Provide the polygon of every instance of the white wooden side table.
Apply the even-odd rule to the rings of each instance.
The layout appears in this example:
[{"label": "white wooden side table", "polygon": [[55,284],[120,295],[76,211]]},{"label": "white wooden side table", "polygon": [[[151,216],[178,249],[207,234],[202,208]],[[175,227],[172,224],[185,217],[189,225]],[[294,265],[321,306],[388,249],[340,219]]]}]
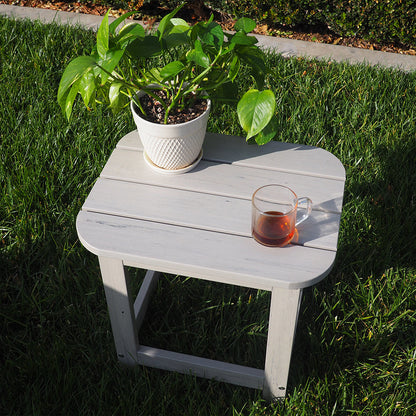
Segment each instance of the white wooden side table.
[{"label": "white wooden side table", "polygon": [[[85,202],[77,218],[77,229],[80,240],[87,249],[98,256],[118,358],[122,362],[130,365],[138,364],[211,378],[253,388],[263,389],[266,399],[285,397],[291,354],[303,288],[316,284],[329,273],[335,261],[346,171],[337,157],[320,148],[286,143],[272,142],[262,147],[247,145],[243,138],[210,133],[206,135],[202,160],[194,170],[180,175],[165,175],[155,172],[146,164],[137,132],[133,131],[120,140]],[[271,291],[271,300],[265,368],[259,369],[192,356],[141,345],[138,339],[138,331],[147,307],[151,292],[157,282],[158,272],[162,272]],[[313,214],[298,229],[297,241],[283,248],[268,248],[257,243],[251,236],[251,195],[258,188],[271,182],[291,187],[300,196],[309,196],[313,202]],[[135,301],[129,290],[124,265],[148,270]]]}]

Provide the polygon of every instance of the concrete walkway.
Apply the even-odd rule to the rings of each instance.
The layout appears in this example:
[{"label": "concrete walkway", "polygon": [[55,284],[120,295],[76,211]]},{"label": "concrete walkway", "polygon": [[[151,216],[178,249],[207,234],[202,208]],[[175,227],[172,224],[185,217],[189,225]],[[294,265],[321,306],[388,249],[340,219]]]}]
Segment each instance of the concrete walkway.
[{"label": "concrete walkway", "polygon": [[[277,51],[286,57],[298,56],[336,61],[338,62],[347,61],[352,64],[357,63],[365,63],[369,65],[400,69],[404,71],[416,71],[416,56],[405,55],[336,45],[331,45],[319,43],[260,35],[256,35],[259,41],[259,46]],[[39,20],[45,23],[55,22],[61,24],[80,25],[87,28],[96,30],[99,26],[103,17],[99,16],[44,9],[5,5],[0,3],[0,15],[23,19]]]}]

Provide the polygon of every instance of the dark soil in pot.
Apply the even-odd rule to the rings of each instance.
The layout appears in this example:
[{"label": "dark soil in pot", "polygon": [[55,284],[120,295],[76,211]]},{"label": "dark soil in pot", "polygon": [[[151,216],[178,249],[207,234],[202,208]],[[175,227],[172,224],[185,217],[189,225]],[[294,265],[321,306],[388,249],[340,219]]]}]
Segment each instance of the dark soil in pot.
[{"label": "dark soil in pot", "polygon": [[[189,108],[171,110],[168,117],[168,124],[178,124],[190,121],[200,116],[207,108],[207,100],[203,99],[196,99]],[[153,98],[146,94],[141,97],[140,100],[142,107],[146,114],[145,117],[139,110],[138,113],[140,116],[153,123],[164,124],[165,111],[161,103]],[[166,94],[163,90],[154,92],[165,101],[166,99]]]}]

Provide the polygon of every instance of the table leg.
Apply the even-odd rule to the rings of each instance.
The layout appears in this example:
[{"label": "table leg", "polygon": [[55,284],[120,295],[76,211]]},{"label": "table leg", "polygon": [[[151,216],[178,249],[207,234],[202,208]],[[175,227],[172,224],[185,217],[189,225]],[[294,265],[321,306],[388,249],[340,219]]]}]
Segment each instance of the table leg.
[{"label": "table leg", "polygon": [[128,274],[125,272],[122,260],[102,257],[99,257],[99,261],[107,302],[114,339],[117,353],[119,361],[128,365],[133,365],[137,363],[137,353],[139,345],[136,322],[131,295],[128,286]]},{"label": "table leg", "polygon": [[151,295],[156,288],[158,280],[161,274],[152,270],[148,270],[141,286],[137,297],[134,303],[134,310],[136,321],[137,331],[139,331],[146,314],[150,299]]},{"label": "table leg", "polygon": [[301,288],[292,290],[279,288],[273,288],[272,291],[269,322],[265,364],[265,375],[263,392],[264,396],[267,400],[271,400],[285,397],[292,349],[295,334],[298,315],[302,292]]}]

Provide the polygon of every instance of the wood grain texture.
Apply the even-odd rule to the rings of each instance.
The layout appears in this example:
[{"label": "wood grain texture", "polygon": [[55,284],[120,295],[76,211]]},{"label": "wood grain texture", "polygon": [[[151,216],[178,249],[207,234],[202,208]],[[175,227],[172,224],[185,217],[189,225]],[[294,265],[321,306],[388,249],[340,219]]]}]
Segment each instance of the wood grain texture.
[{"label": "wood grain texture", "polygon": [[119,361],[127,365],[133,365],[137,364],[137,349],[139,344],[131,295],[129,289],[128,276],[125,272],[122,260],[109,257],[99,257],[100,268],[105,291],[115,344]]},{"label": "wood grain texture", "polygon": [[[322,149],[305,146],[274,142],[262,147],[247,145],[242,138],[207,133],[204,158],[194,170],[185,174],[172,176],[160,175],[149,168],[145,162],[137,132],[133,131],[121,139],[108,161],[85,203],[77,221],[78,232],[82,243],[97,255],[121,258],[130,265],[137,265],[143,268],[180,274],[271,290],[276,285],[288,288],[301,288],[315,283],[326,276],[333,264],[336,253],[344,187],[345,170],[335,157]],[[291,245],[283,249],[268,248],[260,245],[251,238],[251,196],[256,189],[268,183],[277,183],[288,186],[300,196],[307,196],[313,200],[313,211],[310,217],[298,227],[298,232]]]},{"label": "wood grain texture", "polygon": [[273,288],[271,300],[267,343],[265,364],[264,397],[269,400],[279,397],[285,397],[292,351],[296,330],[298,315],[302,294],[302,290],[283,290],[280,288]]},{"label": "wood grain texture", "polygon": [[[251,199],[233,198],[229,196],[220,196],[206,193],[176,189],[137,183],[111,180],[99,178],[83,206],[84,210],[175,225],[249,237],[251,236]],[[294,243],[310,247],[332,250],[336,250],[340,217],[338,213],[327,212],[315,209],[308,220],[299,225],[297,236]]]},{"label": "wood grain texture", "polygon": [[[342,164],[334,155],[323,149],[315,147],[289,143],[275,142],[271,142],[264,146],[250,145],[246,144],[244,137],[232,136],[227,136],[220,134],[207,132],[203,147],[204,153],[203,160],[235,164],[236,165],[257,167],[275,170],[280,170],[295,173],[306,173],[310,175],[323,177],[341,180],[345,180],[345,170]],[[143,151],[143,147],[138,136],[137,131],[132,131],[120,140],[117,147],[123,149],[137,151]],[[324,159],[325,165],[320,164]],[[295,153],[295,157],[290,156]]]},{"label": "wood grain texture", "polygon": [[213,360],[198,357],[145,346],[140,346],[137,354],[139,363],[148,366],[182,373],[226,382],[247,387],[260,389],[263,387],[264,375],[264,370]]},{"label": "wood grain texture", "polygon": [[185,174],[172,176],[162,175],[155,173],[148,168],[140,152],[134,152],[120,149],[116,149],[110,157],[101,174],[102,178],[153,185],[165,188],[179,189],[224,196],[229,196],[235,198],[250,199],[255,190],[266,184],[276,183],[290,187],[299,197],[306,196],[311,198],[314,204],[314,209],[332,212],[341,212],[344,182],[337,180],[270,170],[205,161],[201,161],[195,169]]},{"label": "wood grain texture", "polygon": [[264,146],[247,145],[241,137],[207,133],[204,145],[204,158],[196,169],[188,174],[169,178],[162,175],[155,175],[146,167],[141,153],[143,149],[136,131],[132,131],[121,139],[116,149],[131,151],[132,153],[114,151],[112,157],[113,161],[107,165],[102,173],[102,177],[146,183],[161,186],[178,188],[248,199],[257,188],[267,183],[277,183],[291,187],[298,196],[309,196],[313,201],[315,210],[322,210],[328,212],[341,212],[345,177],[345,170],[341,163],[334,155],[320,148],[289,143],[271,142]]},{"label": "wood grain texture", "polygon": [[253,238],[152,222],[82,211],[77,216],[77,229],[80,240],[87,249],[97,255],[123,259],[125,265],[237,285],[261,289],[270,290],[275,286],[290,288],[301,288],[317,283],[327,275],[332,267],[336,255],[335,251],[316,249],[292,245],[277,249],[263,246],[255,242]]}]

